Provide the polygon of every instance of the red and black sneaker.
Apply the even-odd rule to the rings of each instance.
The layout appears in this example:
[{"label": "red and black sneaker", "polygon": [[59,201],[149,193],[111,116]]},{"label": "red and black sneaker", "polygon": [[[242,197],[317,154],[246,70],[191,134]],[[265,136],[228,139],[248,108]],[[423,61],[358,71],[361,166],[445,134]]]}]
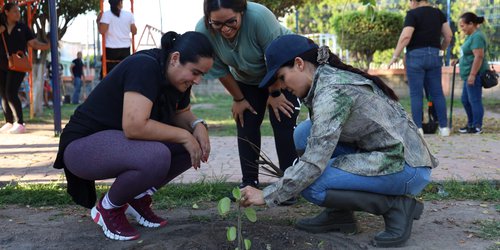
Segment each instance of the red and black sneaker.
[{"label": "red and black sneaker", "polygon": [[102,206],[102,197],[96,206],[93,207],[91,211],[91,216],[94,222],[101,226],[104,232],[105,236],[111,239],[116,240],[133,240],[138,239],[140,235],[138,231],[133,227],[129,223],[127,219],[125,213],[126,208],[127,210],[128,205],[113,209],[104,209]]},{"label": "red and black sneaker", "polygon": [[139,199],[135,199],[129,203],[129,205],[125,213],[133,217],[139,224],[143,226],[153,228],[166,226],[168,221],[158,216],[152,211],[151,207],[152,203],[152,199],[150,195],[146,195]]}]

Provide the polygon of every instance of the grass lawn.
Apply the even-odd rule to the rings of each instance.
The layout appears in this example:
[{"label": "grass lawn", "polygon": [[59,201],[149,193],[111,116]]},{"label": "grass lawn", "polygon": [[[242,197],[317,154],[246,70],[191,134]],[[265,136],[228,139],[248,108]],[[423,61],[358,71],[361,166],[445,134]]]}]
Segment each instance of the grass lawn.
[{"label": "grass lawn", "polygon": [[[197,96],[195,101],[192,102],[193,108],[193,112],[198,116],[204,118],[208,122],[210,129],[210,135],[215,136],[236,136],[236,126],[231,114],[232,98],[226,94],[217,94],[215,95]],[[52,109],[44,108],[43,114],[34,118],[29,118],[29,108],[23,110],[26,123],[53,123],[54,113]],[[491,118],[485,117],[484,125],[489,132],[500,132],[500,121]],[[500,113],[500,99],[483,99],[485,109]],[[63,104],[61,111],[61,116],[63,121],[67,121],[73,113],[77,106],[72,104]],[[267,111],[261,129],[262,136],[272,136],[273,132],[268,117]],[[453,120],[454,128],[465,123],[465,117],[454,115]],[[410,100],[408,96],[399,100],[407,112],[410,112]],[[298,121],[304,121],[307,117],[307,108],[302,105]],[[458,98],[454,100],[454,111],[464,109]],[[449,110],[450,100],[448,98],[447,102],[448,112]],[[0,120],[4,120],[3,114],[0,114]]]}]

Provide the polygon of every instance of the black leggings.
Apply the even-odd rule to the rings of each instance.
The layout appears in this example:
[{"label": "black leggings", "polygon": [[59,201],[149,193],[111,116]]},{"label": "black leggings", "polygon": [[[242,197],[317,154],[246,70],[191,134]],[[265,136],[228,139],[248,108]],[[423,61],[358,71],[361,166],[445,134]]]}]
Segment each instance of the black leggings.
[{"label": "black leggings", "polygon": [[0,96],[2,100],[2,107],[6,122],[11,123],[18,122],[16,123],[22,124],[24,123],[22,109],[22,105],[18,95],[19,89],[26,73],[15,71],[0,69]]},{"label": "black leggings", "polygon": [[[251,142],[260,148],[261,146],[261,135],[260,128],[264,118],[267,104],[267,100],[269,96],[267,88],[262,89],[254,86],[238,83],[239,86],[245,98],[255,110],[258,114],[256,115],[247,110],[244,114],[244,128],[237,122],[237,132],[238,138],[243,138]],[[269,117],[271,125],[273,129],[275,144],[279,162],[279,167],[283,171],[291,165],[297,156],[293,139],[293,133],[297,118],[300,110],[295,110],[290,119],[280,112],[281,123],[276,118],[273,111],[269,107]],[[249,143],[242,139],[238,139],[238,147],[241,167],[243,176],[242,181],[247,182],[258,181],[258,170],[256,162],[258,158],[259,154]],[[296,96],[287,91],[283,91],[286,97],[295,107],[299,107],[299,102]]]},{"label": "black leggings", "polygon": [[154,141],[131,140],[126,138],[122,130],[105,130],[71,142],[64,151],[64,161],[67,169],[76,176],[88,180],[100,180],[112,178],[116,178],[109,191],[109,199],[116,205],[122,205],[129,202],[136,196],[153,187],[157,190],[191,167],[191,159],[189,154],[182,145],[165,143]]}]

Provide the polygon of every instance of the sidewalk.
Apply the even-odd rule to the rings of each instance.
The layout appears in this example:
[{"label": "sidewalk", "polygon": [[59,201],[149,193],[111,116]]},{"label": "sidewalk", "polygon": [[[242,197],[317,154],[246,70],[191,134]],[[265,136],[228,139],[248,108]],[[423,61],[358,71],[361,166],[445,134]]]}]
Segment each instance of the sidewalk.
[{"label": "sidewalk", "polygon": [[[480,179],[500,180],[500,134],[464,135],[453,134],[449,137],[443,138],[436,135],[426,135],[425,137],[432,151],[441,163],[432,173],[433,180],[438,181],[454,179],[460,181],[472,181]],[[62,175],[63,171],[52,168],[58,147],[58,138],[54,137],[53,125],[29,124],[27,128],[27,133],[19,135],[0,134],[0,182],[43,183],[54,181],[65,181]],[[241,179],[241,175],[235,137],[211,137],[211,145],[212,151],[208,164],[203,164],[198,171],[191,169],[175,179],[174,182],[181,183],[188,183],[203,180],[221,180],[238,183]],[[273,161],[277,164],[273,137],[264,137],[262,141],[262,147]],[[273,178],[262,176],[260,182],[272,182]]]}]

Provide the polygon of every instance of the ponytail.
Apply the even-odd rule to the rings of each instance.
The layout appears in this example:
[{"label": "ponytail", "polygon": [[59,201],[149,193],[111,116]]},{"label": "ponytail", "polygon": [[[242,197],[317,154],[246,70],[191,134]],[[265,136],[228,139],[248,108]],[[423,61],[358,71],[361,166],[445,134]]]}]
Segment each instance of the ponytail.
[{"label": "ponytail", "polygon": [[[301,58],[305,61],[307,61],[311,63],[317,67],[323,64],[329,63],[327,64],[331,66],[343,70],[358,74],[374,82],[383,92],[386,95],[391,99],[395,101],[400,100],[393,90],[388,86],[378,77],[367,73],[359,69],[347,64],[343,63],[339,57],[330,51],[330,49],[326,46],[322,46],[319,48],[315,48],[307,51],[302,54],[297,56]],[[293,59],[283,65],[284,66],[292,67],[295,64]],[[312,40],[309,42],[314,43]]]},{"label": "ponytail", "polygon": [[480,17],[475,14],[472,12],[466,12],[460,16],[460,19],[463,19],[464,23],[468,24],[473,23],[476,25],[478,24],[482,24],[485,20],[485,18],[484,17]]},{"label": "ponytail", "polygon": [[120,15],[121,10],[120,9],[118,6],[123,0],[109,0],[110,7],[111,11],[115,16],[119,17]]},{"label": "ponytail", "polygon": [[162,36],[161,41],[161,56],[160,60],[163,64],[163,69],[172,52],[179,52],[181,56],[180,57],[180,63],[184,65],[184,64],[189,63],[197,63],[200,57],[210,58],[214,58],[214,51],[212,46],[210,42],[206,36],[201,33],[192,31],[187,32],[181,35],[173,31],[169,31]]}]

